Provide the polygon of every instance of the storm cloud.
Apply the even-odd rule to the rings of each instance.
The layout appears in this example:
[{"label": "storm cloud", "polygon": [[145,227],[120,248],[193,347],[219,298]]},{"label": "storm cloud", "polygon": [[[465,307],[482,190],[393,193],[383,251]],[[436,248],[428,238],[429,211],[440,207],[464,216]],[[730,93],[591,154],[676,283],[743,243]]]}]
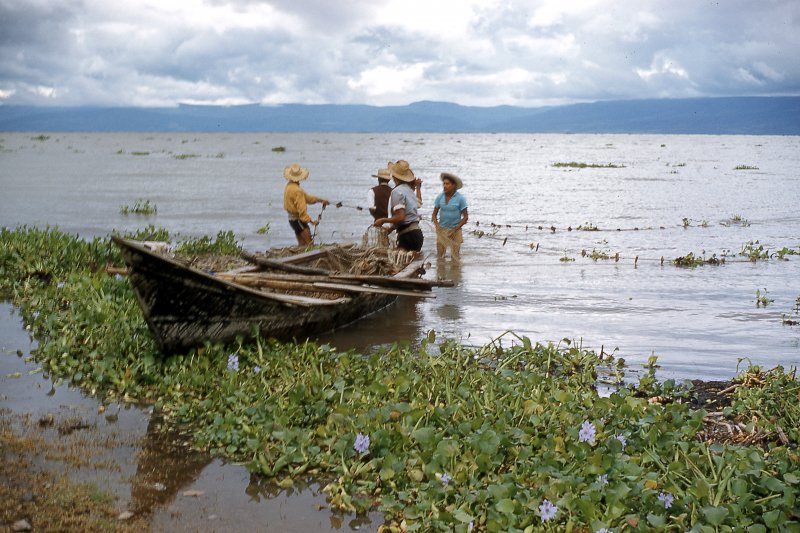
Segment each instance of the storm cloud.
[{"label": "storm cloud", "polygon": [[690,0],[615,1],[607,0],[450,0],[361,0],[345,2],[318,0],[183,0],[179,1],[129,0],[108,1],[0,0],[0,100],[3,104],[48,105],[169,106],[181,103],[229,105],[251,103],[312,103],[401,105],[423,100],[447,101],[467,105],[497,105],[538,106],[613,99],[800,94],[800,4],[794,0],[729,0],[717,2]]}]

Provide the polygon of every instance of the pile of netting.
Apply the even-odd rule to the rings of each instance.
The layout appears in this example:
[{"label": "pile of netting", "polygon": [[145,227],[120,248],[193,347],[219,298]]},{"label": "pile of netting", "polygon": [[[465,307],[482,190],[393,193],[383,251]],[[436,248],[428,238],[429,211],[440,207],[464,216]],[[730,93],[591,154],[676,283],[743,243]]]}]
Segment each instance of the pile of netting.
[{"label": "pile of netting", "polygon": [[327,269],[336,272],[358,275],[391,275],[401,270],[415,257],[416,253],[398,249],[390,249],[379,247],[336,247],[329,250],[325,257],[319,260],[327,263]]}]

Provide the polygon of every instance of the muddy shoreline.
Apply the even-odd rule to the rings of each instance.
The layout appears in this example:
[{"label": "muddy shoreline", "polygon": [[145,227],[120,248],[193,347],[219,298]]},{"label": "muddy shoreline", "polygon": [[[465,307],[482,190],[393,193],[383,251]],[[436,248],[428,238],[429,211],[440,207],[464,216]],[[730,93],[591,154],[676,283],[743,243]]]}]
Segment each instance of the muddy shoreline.
[{"label": "muddy shoreline", "polygon": [[[282,488],[251,475],[244,466],[224,462],[191,450],[182,435],[166,432],[150,409],[116,404],[107,405],[64,384],[54,385],[30,356],[34,347],[12,305],[2,302],[0,312],[0,477],[5,479],[0,497],[0,531],[10,531],[23,520],[35,531],[79,530],[84,531],[253,531],[294,532],[375,531],[383,522],[380,512],[361,517],[329,511],[319,483]],[[64,513],[64,502],[72,511]]]}]

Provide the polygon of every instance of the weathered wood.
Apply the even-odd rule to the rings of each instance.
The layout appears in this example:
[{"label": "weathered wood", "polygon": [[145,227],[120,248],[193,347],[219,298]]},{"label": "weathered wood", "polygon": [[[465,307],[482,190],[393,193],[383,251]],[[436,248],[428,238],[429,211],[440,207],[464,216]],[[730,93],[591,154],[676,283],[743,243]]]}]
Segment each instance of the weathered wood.
[{"label": "weathered wood", "polygon": [[[368,287],[354,288],[355,282],[341,281],[332,289],[347,295],[333,299],[314,297],[328,287],[313,286],[313,290],[299,291],[294,294],[282,294],[232,282],[224,277],[251,276],[255,279],[263,274],[237,268],[219,277],[186,265],[167,256],[145,248],[141,243],[113,236],[112,240],[117,244],[130,270],[129,279],[146,321],[162,353],[166,354],[184,351],[207,342],[230,342],[242,337],[248,338],[256,334],[281,340],[299,340],[349,324],[389,305],[396,300],[399,290],[388,287]],[[275,282],[293,282],[308,285],[316,277],[330,282],[328,275],[291,273],[264,273]],[[416,276],[421,262],[404,271],[403,276]],[[406,291],[417,297],[431,294],[421,291]],[[280,276],[293,279],[276,279]]]},{"label": "weathered wood", "polygon": [[453,287],[455,283],[451,280],[432,280],[412,278],[399,278],[371,275],[333,274],[329,277],[338,281],[343,280],[359,282],[385,286],[398,286],[413,287],[419,289],[426,289],[430,290],[433,287]]},{"label": "weathered wood", "polygon": [[307,262],[326,256],[330,251],[339,248],[338,244],[337,246],[329,246],[311,250],[289,256],[271,259],[275,261],[286,264],[295,264]]},{"label": "weathered wood", "polygon": [[423,257],[418,257],[417,259],[412,261],[404,268],[393,276],[395,278],[409,278],[418,274],[416,273],[422,269],[423,269],[425,258]]},{"label": "weathered wood", "polygon": [[430,292],[422,291],[407,290],[385,287],[374,287],[363,285],[356,285],[336,283],[316,282],[312,285],[316,287],[340,290],[346,292],[362,293],[383,294],[402,296],[408,296],[422,298],[435,298],[436,296]]},{"label": "weathered wood", "polygon": [[330,272],[324,269],[299,266],[279,261],[256,256],[246,252],[242,252],[241,257],[248,261],[264,268],[272,269],[296,273],[326,275]]},{"label": "weathered wood", "polygon": [[107,265],[105,269],[106,273],[113,275],[117,275],[127,276],[130,272],[130,268],[124,268],[116,267],[112,265]]},{"label": "weathered wood", "polygon": [[[232,275],[216,274],[217,278],[234,283],[252,287],[265,288],[294,291],[315,292],[332,293],[342,295],[342,291],[330,289],[322,289],[314,286],[313,282],[301,281],[291,281],[276,279],[272,279],[269,277],[254,275]],[[329,278],[318,276],[319,280],[326,280]]]}]

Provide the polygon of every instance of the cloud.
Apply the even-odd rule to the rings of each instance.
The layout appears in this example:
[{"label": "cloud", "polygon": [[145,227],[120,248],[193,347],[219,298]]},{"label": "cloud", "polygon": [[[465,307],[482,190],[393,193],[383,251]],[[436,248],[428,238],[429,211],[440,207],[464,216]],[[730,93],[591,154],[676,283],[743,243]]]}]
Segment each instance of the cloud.
[{"label": "cloud", "polygon": [[701,2],[694,0],[536,0],[354,0],[346,3],[323,0],[118,0],[3,0],[0,4],[0,101],[7,104],[171,106],[183,102],[218,104],[257,103],[358,103],[396,105],[427,99],[474,105],[507,104],[529,106],[609,99],[695,96],[800,94],[800,4],[792,0]]}]

